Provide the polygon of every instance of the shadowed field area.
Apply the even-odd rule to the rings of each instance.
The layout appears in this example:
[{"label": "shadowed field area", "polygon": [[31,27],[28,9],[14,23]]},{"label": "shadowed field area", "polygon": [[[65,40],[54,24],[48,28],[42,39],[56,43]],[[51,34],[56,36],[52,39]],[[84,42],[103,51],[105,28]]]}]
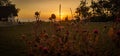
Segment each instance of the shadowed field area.
[{"label": "shadowed field area", "polygon": [[26,33],[24,34],[29,34],[32,26],[32,24],[25,24],[23,25],[12,26],[6,27],[8,26],[4,27],[0,27],[0,56],[9,56],[7,55],[14,56],[25,56],[24,53],[24,49],[25,51],[24,45],[22,41],[20,39],[21,34]]}]

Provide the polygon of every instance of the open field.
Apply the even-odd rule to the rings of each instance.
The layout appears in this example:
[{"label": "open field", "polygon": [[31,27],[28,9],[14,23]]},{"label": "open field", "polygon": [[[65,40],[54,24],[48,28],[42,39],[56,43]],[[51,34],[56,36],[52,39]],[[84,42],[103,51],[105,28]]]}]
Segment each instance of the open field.
[{"label": "open field", "polygon": [[25,56],[21,54],[25,51],[23,50],[25,50],[24,45],[22,41],[19,40],[21,39],[19,39],[22,33],[24,33],[29,34],[31,29],[31,24],[27,24],[23,25],[12,26],[6,27],[0,27],[0,56],[6,56],[10,55],[11,56]]},{"label": "open field", "polygon": [[[34,36],[32,34],[35,29],[36,29],[38,28],[34,28],[33,23],[28,23],[26,24],[14,26],[4,27],[0,27],[0,56],[9,56],[7,55],[12,56],[26,56],[26,49],[24,41],[23,41],[20,39],[22,34],[25,34],[29,40],[29,38],[31,39],[32,37],[30,36]],[[73,39],[72,36],[75,34],[77,34],[77,35],[75,35],[77,40],[76,41],[76,42],[80,42],[82,41],[80,36],[73,30],[76,29],[79,31],[79,30],[82,31],[89,31],[91,34],[93,30],[96,29],[97,29],[99,33],[99,37],[98,44],[96,46],[98,52],[100,52],[99,55],[100,55],[104,54],[103,55],[107,54],[105,55],[109,54],[110,56],[114,56],[118,55],[119,51],[120,53],[120,48],[116,48],[115,44],[111,41],[107,34],[107,33],[112,26],[112,23],[110,22],[104,22],[106,23],[100,22],[90,22],[86,24],[78,24],[77,26],[71,25],[68,26],[66,23],[63,23],[60,25],[64,26],[65,30],[60,34],[64,34],[65,31],[68,30],[70,35],[68,35],[72,38],[69,39]],[[55,31],[54,27],[52,27],[50,23],[41,23],[43,24],[39,27],[38,27],[40,31],[45,30],[47,32],[48,36],[53,36],[51,35],[55,34],[54,29]],[[120,26],[119,26],[116,28],[120,30]],[[106,26],[106,28],[104,31],[104,26]],[[38,33],[39,34],[40,34],[39,30]],[[80,47],[76,48],[76,49],[80,49],[78,48]],[[81,34],[83,35],[82,32]],[[119,23],[118,25],[120,25]],[[84,50],[84,47],[83,48]],[[107,50],[109,51],[106,51]]]}]

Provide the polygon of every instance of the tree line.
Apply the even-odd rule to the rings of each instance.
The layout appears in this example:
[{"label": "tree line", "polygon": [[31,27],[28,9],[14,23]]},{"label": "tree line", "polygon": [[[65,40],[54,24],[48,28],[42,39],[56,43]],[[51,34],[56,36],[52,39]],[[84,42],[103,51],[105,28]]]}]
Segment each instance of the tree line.
[{"label": "tree line", "polygon": [[[8,21],[8,17],[11,17],[11,13],[12,15],[13,16],[18,16],[18,13],[20,9],[15,7],[15,4],[11,4],[13,3],[9,0],[0,0],[0,20],[4,21]],[[3,18],[4,18],[4,19],[3,20]]]},{"label": "tree line", "polygon": [[86,0],[82,0],[80,3],[80,4],[77,8],[75,14],[76,12],[76,16],[75,16],[77,19],[82,18],[82,20],[86,20],[96,22],[100,22],[115,21],[116,19],[116,18],[120,17],[119,14],[120,16],[120,0],[96,0],[98,1],[91,0],[90,4],[92,4],[88,6],[87,4],[88,4]]}]

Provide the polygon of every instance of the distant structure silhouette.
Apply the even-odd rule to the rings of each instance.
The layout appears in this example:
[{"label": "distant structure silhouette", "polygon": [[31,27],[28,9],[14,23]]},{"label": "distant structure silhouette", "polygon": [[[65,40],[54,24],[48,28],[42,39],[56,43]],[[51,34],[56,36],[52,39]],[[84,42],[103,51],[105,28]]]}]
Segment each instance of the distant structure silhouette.
[{"label": "distant structure silhouette", "polygon": [[61,3],[59,6],[59,18],[61,22]]},{"label": "distant structure silhouette", "polygon": [[73,15],[71,7],[70,10],[72,18],[73,20]]}]

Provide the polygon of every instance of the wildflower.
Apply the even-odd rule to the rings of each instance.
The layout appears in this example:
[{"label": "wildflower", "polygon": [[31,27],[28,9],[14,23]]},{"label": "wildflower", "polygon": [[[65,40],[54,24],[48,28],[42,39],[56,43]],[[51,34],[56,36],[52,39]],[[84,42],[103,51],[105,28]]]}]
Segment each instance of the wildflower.
[{"label": "wildflower", "polygon": [[120,18],[116,18],[116,22],[120,22]]},{"label": "wildflower", "polygon": [[43,50],[44,53],[48,53],[48,48],[46,47],[44,47]]},{"label": "wildflower", "polygon": [[44,33],[46,33],[46,30],[43,30]]},{"label": "wildflower", "polygon": [[104,26],[105,30],[107,27],[105,24]]},{"label": "wildflower", "polygon": [[53,38],[54,38],[57,36],[55,35],[50,36]]},{"label": "wildflower", "polygon": [[28,41],[26,42],[26,46],[27,48],[29,53],[32,53],[32,41]]},{"label": "wildflower", "polygon": [[120,36],[120,30],[118,30],[116,34],[119,36]]},{"label": "wildflower", "polygon": [[32,54],[28,54],[28,56],[34,56],[34,54],[30,53]]},{"label": "wildflower", "polygon": [[55,21],[54,26],[59,26],[61,24],[57,22],[56,23]]},{"label": "wildflower", "polygon": [[96,29],[94,29],[93,32],[94,34],[98,34],[100,32]]},{"label": "wildflower", "polygon": [[34,47],[37,47],[36,43],[35,45],[34,43]]},{"label": "wildflower", "polygon": [[40,38],[37,36],[36,35],[35,41],[38,43],[40,43]]},{"label": "wildflower", "polygon": [[46,33],[44,33],[44,37],[47,37],[48,39],[48,34]]},{"label": "wildflower", "polygon": [[40,37],[44,37],[44,33],[40,33]]},{"label": "wildflower", "polygon": [[26,40],[26,36],[24,34],[20,37],[22,37],[22,40]]},{"label": "wildflower", "polygon": [[75,29],[76,33],[80,32],[79,31],[78,28]]},{"label": "wildflower", "polygon": [[31,45],[32,43],[32,41],[28,41],[28,45]]},{"label": "wildflower", "polygon": [[44,47],[41,45],[39,45],[39,48],[42,49]]},{"label": "wildflower", "polygon": [[42,45],[39,45],[38,48],[40,51],[44,48],[43,47]]},{"label": "wildflower", "polygon": [[60,29],[64,29],[64,26],[59,26]]},{"label": "wildflower", "polygon": [[[95,36],[90,40],[92,41],[90,41],[92,45],[95,45],[98,43],[99,34],[98,36],[99,31],[96,29],[93,30],[94,34],[93,36]],[[92,43],[93,43],[94,44],[92,44]]]},{"label": "wildflower", "polygon": [[84,33],[85,33],[88,31],[86,30],[81,31]]},{"label": "wildflower", "polygon": [[59,38],[59,43],[62,44],[62,40],[63,39]]},{"label": "wildflower", "polygon": [[120,18],[119,17],[118,22],[120,22]]},{"label": "wildflower", "polygon": [[71,25],[75,25],[75,23],[73,22],[71,22]]},{"label": "wildflower", "polygon": [[69,31],[67,29],[66,33],[67,37],[69,35]]},{"label": "wildflower", "polygon": [[64,28],[64,26],[57,26],[57,31],[56,29],[57,32],[63,30]]},{"label": "wildflower", "polygon": [[108,32],[108,36],[111,38],[113,38],[114,34],[114,30],[113,27],[111,27]]},{"label": "wildflower", "polygon": [[44,30],[40,35],[40,37],[46,37],[47,39],[48,35],[48,33],[47,35],[46,30]]}]

